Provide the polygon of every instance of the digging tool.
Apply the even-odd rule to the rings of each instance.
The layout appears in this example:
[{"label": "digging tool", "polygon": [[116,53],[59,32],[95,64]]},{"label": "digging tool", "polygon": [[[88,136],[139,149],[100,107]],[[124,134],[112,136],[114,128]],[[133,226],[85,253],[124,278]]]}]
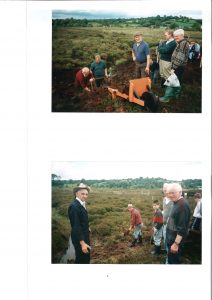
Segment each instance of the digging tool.
[{"label": "digging tool", "polygon": [[91,83],[91,91],[94,91],[93,82],[94,81],[89,82]]}]

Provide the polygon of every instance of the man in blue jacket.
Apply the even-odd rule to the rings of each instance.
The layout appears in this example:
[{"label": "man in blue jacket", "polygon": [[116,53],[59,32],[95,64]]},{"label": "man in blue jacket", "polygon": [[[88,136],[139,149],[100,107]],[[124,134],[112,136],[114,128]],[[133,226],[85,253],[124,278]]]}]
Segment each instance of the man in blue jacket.
[{"label": "man in blue jacket", "polygon": [[76,257],[75,262],[77,264],[90,264],[90,249],[89,229],[89,225],[88,214],[86,208],[86,202],[88,195],[90,191],[90,187],[82,183],[80,183],[77,187],[73,189],[74,194],[75,198],[69,207],[68,212],[69,217],[71,225],[71,236],[73,245],[74,245]]},{"label": "man in blue jacket", "polygon": [[143,78],[149,76],[150,70],[150,50],[148,44],[145,42],[144,41],[141,33],[140,32],[136,32],[134,36],[135,42],[133,45],[132,50],[132,58],[135,63],[136,67],[135,72],[136,70],[136,78]]}]

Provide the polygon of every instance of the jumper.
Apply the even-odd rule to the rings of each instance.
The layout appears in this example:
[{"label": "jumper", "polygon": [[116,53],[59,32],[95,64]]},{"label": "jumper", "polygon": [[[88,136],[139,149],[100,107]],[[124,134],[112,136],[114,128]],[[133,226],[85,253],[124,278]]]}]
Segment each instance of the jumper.
[{"label": "jumper", "polygon": [[185,240],[188,231],[190,218],[190,208],[188,203],[184,198],[180,198],[177,202],[173,202],[173,206],[170,215],[169,219],[168,217],[166,236],[167,240],[167,244],[173,244],[177,235],[179,235],[183,238],[180,244]]},{"label": "jumper", "polygon": [[131,226],[133,227],[142,223],[142,220],[141,215],[139,211],[140,210],[138,210],[134,208],[133,208],[130,213],[131,213]]},{"label": "jumper", "polygon": [[189,42],[188,44],[187,40],[183,39],[177,45],[173,53],[172,54],[171,61],[173,70],[174,69],[178,69],[176,68],[181,67],[185,66],[188,60],[189,50]]},{"label": "jumper", "polygon": [[157,229],[159,230],[163,225],[163,215],[160,209],[157,209],[155,213],[154,212],[153,221],[153,226]]},{"label": "jumper", "polygon": [[146,62],[147,60],[147,55],[150,55],[150,50],[148,44],[146,42],[142,41],[137,47],[137,43],[134,43],[132,49],[133,53],[134,52],[136,59],[137,62],[142,63]]},{"label": "jumper", "polygon": [[160,45],[158,47],[158,51],[160,55],[160,59],[162,60],[171,62],[171,57],[173,52],[177,45],[175,40],[173,40],[169,42],[168,43],[164,42]]},{"label": "jumper", "polygon": [[105,72],[106,66],[105,62],[101,60],[99,63],[97,63],[94,61],[91,65],[91,70],[93,73],[95,78],[101,78],[105,76]]},{"label": "jumper", "polygon": [[93,78],[93,74],[90,72],[88,76],[86,77],[83,75],[82,70],[79,70],[76,75],[75,80],[75,85],[80,86],[83,88],[86,88],[88,85],[90,79]]}]

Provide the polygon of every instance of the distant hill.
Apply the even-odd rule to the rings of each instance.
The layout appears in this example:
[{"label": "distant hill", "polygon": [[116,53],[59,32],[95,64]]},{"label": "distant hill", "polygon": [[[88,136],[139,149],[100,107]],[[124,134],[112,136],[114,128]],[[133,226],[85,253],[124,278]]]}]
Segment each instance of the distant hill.
[{"label": "distant hill", "polygon": [[85,19],[87,18],[82,19],[72,18],[74,17],[63,19],[53,19],[52,22],[53,28],[62,27],[137,27],[164,28],[168,28],[172,29],[181,28],[185,30],[192,31],[201,31],[202,21],[201,19],[193,19],[188,17],[182,16],[165,16],[167,15],[162,16],[158,15],[158,16],[149,17],[135,18],[127,18],[93,19]]},{"label": "distant hill", "polygon": [[[169,183],[173,182],[173,180],[169,180],[162,178],[153,178],[145,177],[123,179],[116,179],[104,180],[106,179],[98,180],[88,180],[84,179],[78,180],[61,180],[56,174],[52,174],[52,186],[63,186],[68,184],[75,185],[79,184],[81,182],[85,183],[90,186],[98,188],[124,188],[128,189],[132,188],[133,189],[138,188],[153,189],[160,188],[160,190],[165,182]],[[182,187],[185,189],[201,189],[202,185],[202,180],[200,179],[187,179],[181,181]]]}]

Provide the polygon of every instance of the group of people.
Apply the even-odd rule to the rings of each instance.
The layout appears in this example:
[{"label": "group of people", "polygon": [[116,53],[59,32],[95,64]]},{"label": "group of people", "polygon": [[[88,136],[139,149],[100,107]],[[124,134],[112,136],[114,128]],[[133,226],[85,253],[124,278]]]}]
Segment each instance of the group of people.
[{"label": "group of people", "polygon": [[[179,80],[180,86],[174,87],[167,85],[164,96],[159,98],[161,102],[168,102],[171,97],[179,97],[185,68],[188,61],[200,56],[200,45],[196,42],[189,43],[185,37],[184,30],[180,29],[174,31],[167,29],[164,34],[164,40],[161,40],[156,49],[156,53],[151,55],[149,46],[143,39],[142,33],[136,32],[134,36],[134,43],[132,47],[132,59],[135,64],[135,78],[141,78],[150,76],[154,84],[157,80],[158,73],[160,74],[161,82],[161,87],[165,87],[164,84],[171,74],[175,74]],[[96,54],[94,62],[91,63],[90,68],[86,67],[83,68],[77,72],[75,80],[75,87],[90,91],[95,81],[97,88],[101,86],[105,78],[108,79],[107,67],[105,61],[102,60],[99,54]]]},{"label": "group of people", "polygon": [[75,88],[78,89],[83,89],[88,92],[90,92],[93,87],[94,81],[96,86],[96,87],[100,87],[105,79],[109,78],[108,77],[107,67],[105,61],[102,60],[100,55],[96,53],[95,58],[95,60],[91,63],[90,68],[90,70],[88,67],[84,67],[80,70],[77,73],[75,79]]},{"label": "group of people", "polygon": [[[185,241],[188,235],[190,229],[194,230],[201,231],[202,207],[202,198],[200,193],[197,193],[193,196],[196,202],[196,206],[193,215],[192,221],[190,223],[190,208],[188,203],[182,195],[182,186],[178,183],[165,183],[163,187],[163,192],[164,196],[163,201],[163,210],[160,209],[160,204],[158,200],[153,200],[153,227],[152,229],[153,233],[152,237],[154,245],[154,250],[150,253],[158,256],[161,252],[162,238],[163,240],[164,250],[167,254],[166,259],[166,264],[180,264]],[[133,235],[133,240],[129,247],[132,247],[139,243],[142,243],[142,221],[140,211],[131,204],[128,204],[128,209],[131,215],[131,225],[129,229],[134,229]]]},{"label": "group of people", "polygon": [[[166,264],[180,264],[184,243],[189,232],[189,228],[195,230],[201,230],[202,208],[202,201],[200,193],[196,193],[194,197],[196,202],[196,205],[191,223],[190,222],[190,208],[188,203],[182,194],[182,186],[178,183],[165,183],[163,187],[163,192],[164,196],[163,201],[163,212],[160,208],[160,204],[158,200],[154,200],[153,205],[153,233],[154,249],[151,253],[158,256],[161,252],[161,242],[163,237],[164,250],[167,252]],[[86,264],[90,263],[90,249],[91,251],[89,233],[90,232],[89,225],[88,214],[86,208],[86,201],[91,188],[81,182],[73,191],[75,198],[73,202],[69,205],[68,213],[71,225],[71,237],[76,256],[75,263],[78,264]],[[142,232],[143,223],[140,211],[130,203],[128,206],[128,210],[130,213],[130,226],[129,231],[132,232],[133,240],[129,247],[133,247],[138,244],[143,245]]]}]

